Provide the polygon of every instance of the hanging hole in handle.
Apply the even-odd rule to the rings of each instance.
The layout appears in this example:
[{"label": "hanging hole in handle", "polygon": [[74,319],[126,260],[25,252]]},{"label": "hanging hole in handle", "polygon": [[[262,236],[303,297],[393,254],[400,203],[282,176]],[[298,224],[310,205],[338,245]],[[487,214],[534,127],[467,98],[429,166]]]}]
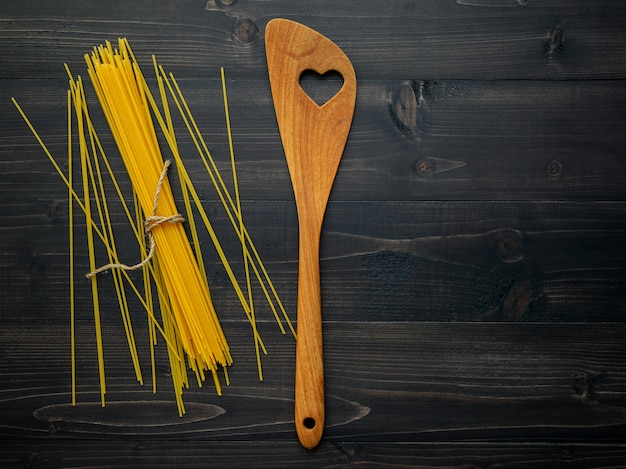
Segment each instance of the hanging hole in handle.
[{"label": "hanging hole in handle", "polygon": [[321,107],[339,92],[343,86],[344,82],[342,74],[335,70],[330,70],[322,74],[310,69],[306,69],[301,74],[299,78],[299,84],[303,91],[317,104]]},{"label": "hanging hole in handle", "polygon": [[316,424],[316,422],[314,418],[310,417],[306,417],[303,421],[303,426],[308,429],[311,430],[315,428]]}]

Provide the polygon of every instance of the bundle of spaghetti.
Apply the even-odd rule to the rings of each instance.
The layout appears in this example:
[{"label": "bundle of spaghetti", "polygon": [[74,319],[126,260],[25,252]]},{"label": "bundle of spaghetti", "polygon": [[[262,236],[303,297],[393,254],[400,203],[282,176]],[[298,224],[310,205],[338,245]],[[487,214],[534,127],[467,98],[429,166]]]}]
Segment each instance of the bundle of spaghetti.
[{"label": "bundle of spaghetti", "polygon": [[113,50],[110,43],[95,49],[91,56],[87,55],[88,72],[136,194],[146,220],[161,223],[156,226],[147,225],[153,240],[154,256],[158,261],[172,315],[175,330],[192,368],[209,371],[215,376],[219,367],[225,367],[233,362],[209,292],[207,282],[199,267],[181,222],[165,223],[178,215],[171,188],[167,179],[162,177],[167,164],[162,157],[143,87],[141,83],[142,77],[137,65],[131,58],[125,41],[119,41],[119,49]]},{"label": "bundle of spaghetti", "polygon": [[[91,119],[81,77],[75,80],[66,64],[70,85],[68,96],[68,173],[67,177],[15,99],[13,102],[68,189],[69,208],[70,296],[72,379],[72,404],[76,403],[74,259],[74,205],[78,206],[84,215],[88,243],[90,272],[102,405],[106,389],[97,272],[111,269],[123,323],[137,379],[143,383],[125,289],[128,285],[147,312],[153,392],[156,392],[155,346],[158,332],[165,339],[179,415],[185,414],[182,398],[183,389],[189,387],[187,366],[194,372],[200,387],[205,379],[205,371],[211,372],[218,395],[222,392],[216,369],[221,366],[228,384],[227,366],[232,360],[211,300],[192,204],[203,222],[253,329],[259,375],[262,381],[260,351],[267,352],[257,330],[252,295],[250,266],[256,276],[281,330],[285,332],[275,306],[275,301],[295,337],[295,331],[243,222],[234,157],[223,68],[221,74],[228,139],[235,190],[235,202],[229,193],[174,76],[166,73],[153,59],[163,109],[157,105],[126,39],[120,39],[117,51],[108,42],[86,57],[89,74],[132,183],[134,208],[129,208],[126,195],[122,191]],[[181,158],[168,102],[167,91],[173,100],[214,185],[242,246],[246,278],[247,299],[238,283]],[[120,263],[111,221],[102,168],[105,168],[137,241],[142,262],[130,267]],[[167,178],[168,161],[163,161],[151,117],[155,119],[174,157],[185,207],[185,216],[193,246],[193,252],[182,225]],[[72,116],[76,119],[79,154],[79,183],[73,177]],[[96,266],[95,243],[97,239],[101,241],[110,262],[104,268]],[[138,268],[142,270],[143,293],[135,284],[127,272]],[[82,183],[82,196],[75,190],[73,185]],[[158,304],[160,322],[155,316]],[[146,243],[145,228],[150,239]]]}]

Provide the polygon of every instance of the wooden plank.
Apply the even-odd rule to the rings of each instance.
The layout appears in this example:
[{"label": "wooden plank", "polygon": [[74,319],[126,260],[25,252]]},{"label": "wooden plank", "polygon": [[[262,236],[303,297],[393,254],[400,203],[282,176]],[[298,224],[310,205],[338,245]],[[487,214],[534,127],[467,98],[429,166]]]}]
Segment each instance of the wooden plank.
[{"label": "wooden plank", "polygon": [[[329,204],[323,231],[321,249],[322,293],[327,319],[339,321],[371,320],[418,321],[609,321],[622,322],[626,320],[623,292],[626,288],[626,248],[624,244],[626,205],[622,202],[350,202],[336,201]],[[6,199],[0,207],[0,305],[14,316],[35,319],[64,318],[68,310],[68,249],[67,202],[44,199],[35,201]],[[295,317],[297,266],[297,223],[293,201],[243,201],[246,225],[288,311]],[[201,235],[211,289],[225,318],[241,318],[241,306],[206,234]],[[243,283],[240,247],[220,204],[209,200],[204,207],[210,211],[212,222],[236,274]],[[83,225],[76,227],[77,302],[84,308],[90,309],[90,286],[81,276],[88,271],[87,250]],[[111,203],[120,258],[132,265],[139,256],[137,246],[121,210]],[[101,301],[107,318],[117,314],[116,298],[109,276],[101,279]],[[103,264],[109,261],[100,249],[97,257]],[[262,317],[269,313],[266,306],[260,306]]]},{"label": "wooden plank", "polygon": [[93,9],[79,1],[66,4],[61,16],[56,7],[31,0],[16,4],[6,3],[0,7],[0,46],[3,51],[2,77],[61,77],[64,71],[56,66],[68,60],[72,65],[81,60],[83,53],[104,40],[124,35],[140,49],[144,58],[153,53],[188,74],[204,75],[210,67],[235,65],[249,75],[264,76],[263,31],[270,18],[280,16],[303,22],[331,38],[349,55],[360,78],[489,79],[531,78],[552,79],[581,78],[624,78],[626,74],[622,23],[626,12],[622,1],[583,3],[571,0],[552,2],[548,5],[516,0],[460,0],[456,2],[435,2],[428,0],[399,5],[382,2],[342,2],[341,6],[327,0],[313,4],[296,5],[288,1],[221,2],[217,0],[176,3],[164,1],[152,2],[149,8],[115,0]]},{"label": "wooden plank", "polygon": [[367,465],[383,468],[401,468],[430,469],[441,466],[443,460],[448,468],[476,469],[493,465],[506,469],[514,469],[532,466],[611,469],[622,466],[626,453],[621,445],[515,445],[464,444],[366,443],[324,443],[314,452],[306,452],[298,444],[279,441],[249,442],[199,442],[145,440],[134,442],[119,441],[115,442],[66,441],[50,439],[49,441],[23,442],[11,442],[11,447],[0,454],[0,460],[6,468],[39,467],[59,467],[74,466],[88,468],[135,468],[139,466],[173,466],[183,469],[195,469],[208,463],[227,469],[237,469],[249,467],[264,469],[311,467],[360,467]]},{"label": "wooden plank", "polygon": [[[592,323],[583,329],[576,324],[479,324],[346,323],[326,322],[324,328],[327,402],[326,442],[450,442],[533,443],[620,443],[626,420],[624,325]],[[258,381],[249,325],[238,323],[224,324],[236,362],[229,373],[231,381],[220,398],[209,384],[199,390],[194,383],[184,397],[188,412],[180,419],[170,390],[162,343],[158,351],[158,394],[152,395],[149,386],[139,387],[134,377],[122,328],[105,324],[105,362],[108,382],[107,407],[100,409],[94,342],[83,323],[78,328],[78,392],[76,408],[69,405],[69,349],[58,341],[68,333],[63,325],[39,325],[16,321],[6,324],[1,333],[5,346],[0,408],[3,416],[0,428],[3,438],[81,439],[85,438],[141,440],[151,437],[169,440],[236,441],[293,440],[293,386],[294,346],[292,338],[263,330],[270,352],[264,360],[265,381]],[[149,384],[149,361],[144,327],[135,327],[146,377]]]},{"label": "wooden plank", "polygon": [[[625,200],[626,167],[623,163],[626,121],[626,88],[621,81],[570,81],[566,82],[504,81],[489,82],[427,81],[367,81],[360,84],[354,121],[332,194],[332,200],[604,200]],[[293,196],[267,81],[242,81],[235,72],[227,75],[233,134],[243,198],[291,200]],[[0,138],[3,151],[0,167],[4,175],[0,193],[2,197],[43,197],[64,198],[64,188],[24,123],[11,105],[0,109],[0,119],[7,130]],[[66,84],[62,81],[19,81],[7,81],[3,94],[16,96],[55,156],[64,162],[67,151],[65,96]],[[182,80],[181,84],[209,147],[221,168],[229,175],[229,157],[220,84],[214,78],[205,80]],[[192,175],[197,175],[204,197],[214,197],[196,151],[182,124],[179,131],[179,143]],[[110,158],[115,162],[119,159],[95,99],[91,99],[93,115]]]}]

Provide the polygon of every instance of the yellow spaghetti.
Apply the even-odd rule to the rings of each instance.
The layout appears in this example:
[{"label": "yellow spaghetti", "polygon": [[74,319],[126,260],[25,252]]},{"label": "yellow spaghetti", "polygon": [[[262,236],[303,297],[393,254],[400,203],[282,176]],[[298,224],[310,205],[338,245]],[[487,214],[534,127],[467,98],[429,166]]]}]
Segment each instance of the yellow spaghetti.
[{"label": "yellow spaghetti", "polygon": [[70,342],[71,364],[71,393],[72,405],[76,405],[76,370],[75,347],[75,296],[74,273],[74,223],[73,200],[73,164],[72,141],[72,95],[70,90],[67,91],[67,123],[68,145],[68,205],[69,245],[69,292],[70,314]]},{"label": "yellow spaghetti", "polygon": [[[166,219],[179,214],[167,179],[161,180],[165,165],[159,146],[143,87],[143,79],[135,62],[131,60],[126,41],[120,41],[118,50],[114,51],[110,43],[95,50],[87,60],[88,72],[136,193],[145,218],[162,217]],[[219,366],[225,367],[233,362],[228,346],[211,300],[206,280],[198,266],[182,224],[178,223],[162,224],[150,232],[154,240],[155,256],[158,260],[172,314],[183,348],[189,359],[192,369],[207,370],[215,375]],[[155,205],[155,193],[159,195],[158,201]]]},{"label": "yellow spaghetti", "polygon": [[[147,313],[153,391],[156,392],[155,348],[158,331],[165,339],[179,414],[184,414],[183,389],[189,388],[188,367],[194,373],[199,386],[211,373],[218,395],[222,392],[217,370],[222,369],[228,384],[226,367],[232,363],[230,351],[211,299],[194,213],[194,207],[207,231],[252,327],[260,379],[263,380],[260,352],[267,353],[256,327],[256,316],[252,298],[252,271],[256,277],[281,330],[285,333],[277,308],[294,336],[294,329],[244,224],[238,187],[224,73],[222,68],[221,78],[235,198],[230,195],[193,117],[181,90],[173,75],[169,75],[153,60],[162,107],[158,107],[126,39],[119,39],[116,50],[109,42],[85,56],[89,75],[132,184],[134,209],[129,208],[90,117],[82,79],[74,79],[66,65],[69,78],[68,105],[68,172],[66,176],[15,99],[14,104],[68,188],[70,259],[71,378],[72,404],[76,402],[75,332],[74,253],[74,203],[80,208],[85,217],[97,349],[101,399],[104,406],[106,390],[103,341],[100,323],[98,272],[112,268],[112,276],[136,378],[143,383],[126,291],[131,288]],[[181,158],[168,102],[171,98],[183,121],[241,243],[245,272],[245,295],[238,283]],[[131,267],[121,264],[118,256],[105,186],[105,168],[138,243],[141,262]],[[162,157],[153,120],[163,134],[176,164],[185,210],[184,218],[178,213],[167,177],[168,162]],[[106,249],[108,265],[98,267],[95,256],[95,240],[100,240]],[[80,166],[73,165],[72,137],[73,115],[76,123]],[[141,289],[135,285],[126,270],[142,268]],[[74,167],[80,171],[80,191],[75,190]],[[193,250],[182,223],[184,219],[192,240]]]}]

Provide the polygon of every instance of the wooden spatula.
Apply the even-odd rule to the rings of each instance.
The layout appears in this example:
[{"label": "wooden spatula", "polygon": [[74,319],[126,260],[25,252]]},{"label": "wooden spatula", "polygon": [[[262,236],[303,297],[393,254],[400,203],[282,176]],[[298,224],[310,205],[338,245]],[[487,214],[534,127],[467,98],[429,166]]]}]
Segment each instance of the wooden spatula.
[{"label": "wooden spatula", "polygon": [[[356,98],[356,77],[352,64],[338,46],[317,32],[301,24],[286,19],[273,19],[267,25],[265,35],[267,60],[272,94],[279,128],[294,191],[299,223],[299,252],[295,399],[295,424],[299,440],[304,447],[312,449],[320,442],[324,427],[324,378],[319,258],[319,246],[324,214],[352,121]],[[300,86],[300,77],[304,71],[312,71],[322,75],[330,71],[337,71],[343,77],[343,85],[336,95],[322,105],[318,105]]]}]

